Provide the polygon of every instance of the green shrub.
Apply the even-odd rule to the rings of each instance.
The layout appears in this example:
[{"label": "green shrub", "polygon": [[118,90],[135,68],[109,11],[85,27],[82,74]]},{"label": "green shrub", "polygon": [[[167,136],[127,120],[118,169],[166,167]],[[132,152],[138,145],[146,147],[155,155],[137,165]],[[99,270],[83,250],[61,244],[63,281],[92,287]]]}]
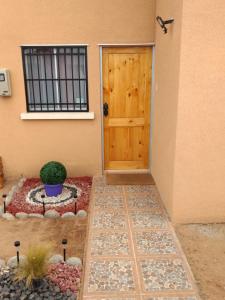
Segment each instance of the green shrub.
[{"label": "green shrub", "polygon": [[47,275],[48,269],[48,263],[50,251],[50,247],[46,245],[39,245],[37,246],[31,246],[28,251],[25,261],[17,267],[15,275],[15,280],[19,281],[23,280],[27,281],[26,282],[27,287],[30,287],[32,285],[33,281],[38,279],[41,280]]},{"label": "green shrub", "polygon": [[43,183],[51,185],[60,184],[64,183],[65,180],[67,176],[67,172],[66,169],[63,164],[62,164],[58,162],[53,161],[49,162],[43,166],[40,172],[40,176]]}]

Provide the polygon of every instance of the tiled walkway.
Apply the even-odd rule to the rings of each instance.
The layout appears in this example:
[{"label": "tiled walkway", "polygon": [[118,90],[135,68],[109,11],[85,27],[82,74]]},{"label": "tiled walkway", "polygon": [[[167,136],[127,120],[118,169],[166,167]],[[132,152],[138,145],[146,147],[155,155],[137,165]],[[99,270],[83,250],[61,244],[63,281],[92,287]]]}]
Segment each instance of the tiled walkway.
[{"label": "tiled walkway", "polygon": [[86,261],[84,284],[84,291],[82,299],[87,300],[194,300],[199,299],[197,295],[195,284],[184,256],[175,235],[172,227],[161,204],[157,190],[155,186],[111,186],[105,185],[104,179],[99,177],[94,179],[93,194],[90,207],[88,243]]}]

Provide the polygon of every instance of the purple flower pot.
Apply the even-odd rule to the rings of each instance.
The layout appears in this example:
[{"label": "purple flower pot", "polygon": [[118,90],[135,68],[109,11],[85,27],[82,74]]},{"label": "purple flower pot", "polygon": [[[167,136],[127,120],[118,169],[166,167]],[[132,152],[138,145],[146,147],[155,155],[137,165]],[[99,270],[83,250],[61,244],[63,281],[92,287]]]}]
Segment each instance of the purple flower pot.
[{"label": "purple flower pot", "polygon": [[53,197],[53,196],[55,197],[61,194],[62,193],[63,185],[64,184],[60,184],[52,185],[44,184],[46,195],[49,197]]}]

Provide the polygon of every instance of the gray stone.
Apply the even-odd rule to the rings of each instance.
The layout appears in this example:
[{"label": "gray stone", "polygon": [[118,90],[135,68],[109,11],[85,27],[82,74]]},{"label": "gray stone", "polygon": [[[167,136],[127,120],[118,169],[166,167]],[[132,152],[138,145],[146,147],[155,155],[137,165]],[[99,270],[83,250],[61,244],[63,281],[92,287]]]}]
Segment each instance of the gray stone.
[{"label": "gray stone", "polygon": [[84,210],[80,210],[77,212],[77,216],[81,218],[83,218],[87,217],[87,212]]},{"label": "gray stone", "polygon": [[1,259],[0,260],[0,268],[6,267],[4,266],[6,265],[5,260]]},{"label": "gray stone", "polygon": [[16,218],[20,219],[24,219],[28,217],[28,214],[23,212],[18,212],[20,213],[16,213],[15,217],[16,215]]},{"label": "gray stone", "polygon": [[55,210],[54,209],[46,211],[44,216],[47,218],[59,218],[60,216],[60,214]]},{"label": "gray stone", "polygon": [[[11,268],[17,267],[17,258],[18,257],[14,256],[10,258],[9,259],[7,262],[7,266]],[[26,257],[24,255],[20,255],[20,264],[22,264],[26,261]]]},{"label": "gray stone", "polygon": [[67,259],[66,262],[67,264],[75,266],[81,266],[82,264],[82,262],[80,258],[76,257],[71,257]]},{"label": "gray stone", "polygon": [[10,213],[5,213],[1,215],[3,216],[2,217],[7,220],[13,220],[16,218]]},{"label": "gray stone", "polygon": [[68,212],[64,213],[61,217],[61,218],[65,218],[66,219],[70,218],[70,219],[75,217],[75,214],[71,212]]},{"label": "gray stone", "polygon": [[59,254],[55,254],[57,255],[53,255],[49,260],[50,265],[51,264],[54,264],[59,263],[64,261],[63,258],[63,256]]},{"label": "gray stone", "polygon": [[57,286],[56,285],[54,289],[56,293],[59,293],[60,292],[60,288]]},{"label": "gray stone", "polygon": [[44,216],[40,214],[36,213],[31,213],[27,216],[29,216],[29,218],[44,218]]}]

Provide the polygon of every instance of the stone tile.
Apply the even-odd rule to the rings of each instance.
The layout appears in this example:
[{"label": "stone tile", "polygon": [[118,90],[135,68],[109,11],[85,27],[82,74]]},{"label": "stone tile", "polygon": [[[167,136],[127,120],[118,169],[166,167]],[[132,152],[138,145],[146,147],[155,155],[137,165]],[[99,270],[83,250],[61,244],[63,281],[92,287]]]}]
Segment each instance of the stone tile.
[{"label": "stone tile", "polygon": [[97,208],[106,209],[104,208],[120,209],[124,208],[123,197],[123,195],[121,194],[108,193],[104,194],[95,194],[94,197],[94,206]]},{"label": "stone tile", "polygon": [[159,212],[141,211],[132,211],[131,210],[130,215],[133,225],[134,228],[156,228],[165,229],[167,226],[167,220],[165,216]]},{"label": "stone tile", "polygon": [[156,193],[157,191],[156,186],[154,185],[126,185],[125,187],[125,191],[131,193],[149,192]]},{"label": "stone tile", "polygon": [[129,193],[127,196],[127,198],[128,208],[133,209],[141,209],[156,208],[160,208],[160,205],[156,197],[152,197],[151,195],[143,193],[139,194],[141,193],[135,194],[137,193]]},{"label": "stone tile", "polygon": [[143,299],[146,300],[197,300],[197,297],[193,296],[183,296],[185,297],[181,296],[168,296],[164,297],[147,297]]},{"label": "stone tile", "polygon": [[94,227],[100,229],[124,229],[126,226],[126,219],[124,214],[122,213],[124,212],[116,211],[96,211],[93,218],[92,225]]},{"label": "stone tile", "polygon": [[135,232],[135,239],[137,251],[139,255],[164,254],[176,254],[176,248],[173,236],[169,233],[165,231],[149,231],[147,232]]},{"label": "stone tile", "polygon": [[93,297],[91,298],[87,298],[87,300],[139,300],[139,298],[130,297],[126,296],[125,297],[119,296],[115,296],[117,297],[102,297],[96,298],[98,297],[94,298]]},{"label": "stone tile", "polygon": [[122,193],[123,189],[122,186],[118,185],[98,185],[96,186],[95,187],[95,193]]},{"label": "stone tile", "polygon": [[129,249],[128,238],[128,234],[124,232],[118,233],[103,232],[99,232],[94,235],[91,239],[90,244],[91,242],[91,255],[98,256],[110,256],[127,255],[130,253]]},{"label": "stone tile", "polygon": [[105,261],[91,261],[90,266],[88,282],[88,293],[95,292],[127,292],[135,291],[135,284],[133,276],[132,267],[132,262],[125,260],[115,260],[109,261],[103,260]]},{"label": "stone tile", "polygon": [[156,291],[168,291],[189,290],[192,288],[191,284],[188,279],[184,268],[182,264],[182,260],[177,258],[175,259],[144,259],[139,262],[144,284],[144,290],[149,292]]},{"label": "stone tile", "polygon": [[93,177],[93,184],[96,186],[105,186],[106,185],[106,181],[104,176],[97,176]]}]

